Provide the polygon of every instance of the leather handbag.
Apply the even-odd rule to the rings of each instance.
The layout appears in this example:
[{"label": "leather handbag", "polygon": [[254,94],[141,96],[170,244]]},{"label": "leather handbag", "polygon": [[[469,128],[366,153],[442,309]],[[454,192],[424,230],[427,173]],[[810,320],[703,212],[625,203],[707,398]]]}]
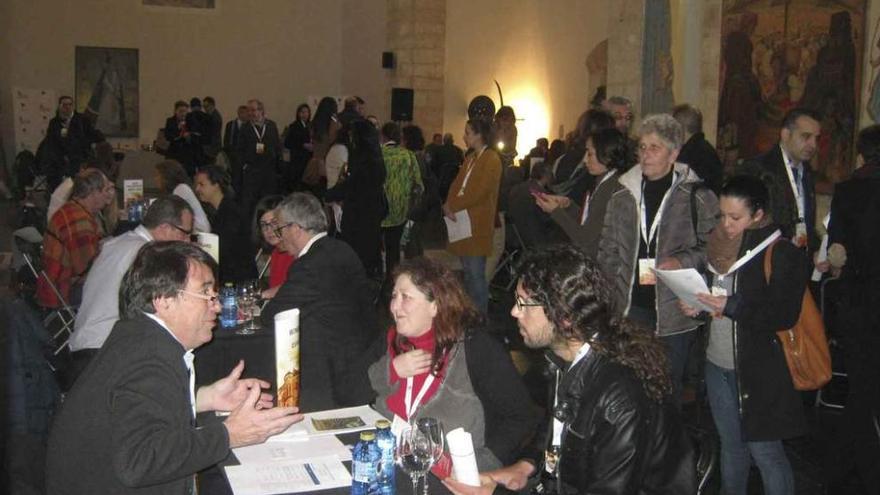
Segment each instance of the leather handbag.
[{"label": "leather handbag", "polygon": [[[784,351],[785,357],[795,389],[805,391],[820,389],[830,381],[832,375],[830,355],[823,319],[807,286],[804,292],[800,314],[798,320],[791,329],[777,331],[777,337]],[[772,270],[772,253],[775,242],[767,248],[764,258],[764,269],[765,279],[769,286]]]}]

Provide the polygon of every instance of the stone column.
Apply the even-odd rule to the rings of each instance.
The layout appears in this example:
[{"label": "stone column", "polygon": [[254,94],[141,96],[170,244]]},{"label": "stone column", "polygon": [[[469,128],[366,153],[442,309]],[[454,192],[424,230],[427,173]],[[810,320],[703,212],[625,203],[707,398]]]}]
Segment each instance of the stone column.
[{"label": "stone column", "polygon": [[422,128],[427,141],[433,133],[441,133],[443,129],[445,46],[446,0],[387,0],[387,47],[395,54],[396,66],[390,75],[391,87],[413,88],[414,95],[413,121]]},{"label": "stone column", "polygon": [[643,48],[645,0],[620,0],[616,2],[609,2],[609,22],[608,57],[609,63],[607,77],[607,96],[624,96],[632,100],[636,123],[641,115],[642,85],[642,54]]}]

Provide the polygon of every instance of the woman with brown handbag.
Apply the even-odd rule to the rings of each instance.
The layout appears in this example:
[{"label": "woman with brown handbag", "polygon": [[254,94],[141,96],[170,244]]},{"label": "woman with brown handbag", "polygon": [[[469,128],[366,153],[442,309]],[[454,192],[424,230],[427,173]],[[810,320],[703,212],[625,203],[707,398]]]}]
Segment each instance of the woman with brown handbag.
[{"label": "woman with brown handbag", "polygon": [[[782,236],[766,213],[768,191],[759,179],[736,175],[722,187],[720,198],[721,217],[707,244],[711,293],[697,295],[707,317],[711,316],[706,354],[706,387],[713,418],[721,439],[722,486],[728,495],[746,495],[751,458],[760,469],[765,495],[794,494],[793,474],[781,440],[803,434],[807,429],[800,396],[794,387],[777,331],[794,326],[800,314],[806,283],[803,254],[790,242],[777,242]],[[772,271],[767,284],[764,271],[764,256],[766,248],[775,243],[772,253]],[[694,317],[700,310],[680,302],[684,313]]]}]

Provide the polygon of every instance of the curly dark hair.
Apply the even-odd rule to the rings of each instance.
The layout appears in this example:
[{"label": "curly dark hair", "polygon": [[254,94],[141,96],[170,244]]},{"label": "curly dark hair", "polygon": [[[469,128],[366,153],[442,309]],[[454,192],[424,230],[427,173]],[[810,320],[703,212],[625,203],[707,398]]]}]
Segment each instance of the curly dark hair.
[{"label": "curly dark hair", "polygon": [[[481,315],[465,292],[458,278],[449,268],[438,262],[423,257],[419,257],[404,261],[394,269],[392,280],[396,280],[401,275],[409,276],[413,284],[425,295],[429,302],[437,302],[437,315],[433,321],[435,348],[432,358],[432,373],[437,374],[441,371],[442,357],[457,342],[461,341],[465,336],[467,331],[475,328],[482,323]],[[393,345],[396,353],[406,352],[406,338],[399,335]]]},{"label": "curly dark hair", "polygon": [[558,245],[531,252],[525,256],[519,266],[520,282],[531,298],[542,305],[547,316],[554,326],[554,332],[564,339],[582,341],[590,344],[592,350],[633,371],[648,397],[657,402],[662,402],[671,393],[672,387],[667,367],[667,358],[661,341],[648,329],[634,324],[615,313],[610,298],[610,286],[596,264],[582,251],[573,245]]}]

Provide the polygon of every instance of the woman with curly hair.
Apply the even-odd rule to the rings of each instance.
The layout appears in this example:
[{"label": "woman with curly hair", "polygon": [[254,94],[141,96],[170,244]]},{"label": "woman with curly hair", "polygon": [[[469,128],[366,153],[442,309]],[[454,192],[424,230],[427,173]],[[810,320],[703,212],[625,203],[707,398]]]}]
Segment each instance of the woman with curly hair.
[{"label": "woman with curly hair", "polygon": [[[598,267],[578,247],[563,245],[529,253],[523,261],[516,290],[516,301],[511,312],[528,347],[549,349],[548,358],[555,373],[553,419],[548,421],[546,442],[536,442],[533,450],[513,465],[482,475],[480,492],[487,492],[500,483],[510,490],[520,490],[527,484],[529,475],[541,474],[545,492],[566,493],[695,493],[695,467],[689,442],[669,398],[671,387],[663,344],[649,331],[617,317],[606,290],[607,284]],[[473,493],[471,489],[447,479],[446,484],[456,493]]]},{"label": "woman with curly hair", "polygon": [[509,356],[502,346],[480,327],[481,318],[453,272],[439,263],[422,257],[402,262],[395,271],[390,311],[394,321],[386,336],[373,346],[371,353],[381,355],[369,368],[369,381],[377,395],[375,406],[379,413],[405,421],[418,417],[436,417],[448,432],[461,426],[472,435],[478,467],[482,469],[495,469],[517,458],[520,449],[531,437],[538,419],[526,389]]}]

